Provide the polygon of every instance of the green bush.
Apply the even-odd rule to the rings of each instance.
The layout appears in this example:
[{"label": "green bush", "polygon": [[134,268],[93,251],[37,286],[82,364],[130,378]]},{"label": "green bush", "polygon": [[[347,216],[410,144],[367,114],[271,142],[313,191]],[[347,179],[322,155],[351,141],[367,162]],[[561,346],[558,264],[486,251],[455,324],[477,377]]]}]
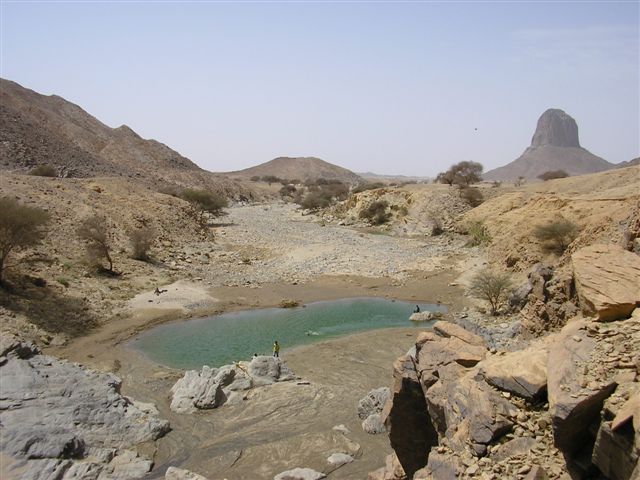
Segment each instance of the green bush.
[{"label": "green bush", "polygon": [[377,189],[382,188],[386,185],[380,182],[368,183],[370,182],[364,182],[366,183],[361,183],[357,185],[357,186],[353,188],[352,193],[360,193],[365,191]]},{"label": "green bush", "polygon": [[59,283],[65,287],[69,287],[70,283],[68,279],[65,277],[59,277],[55,280]]},{"label": "green bush", "polygon": [[476,222],[472,222],[468,225],[467,232],[470,238],[468,242],[467,241],[467,246],[483,246],[489,244],[491,241],[491,237],[486,227],[482,222],[478,221]]},{"label": "green bush", "polygon": [[544,251],[562,254],[568,246],[577,236],[579,232],[578,226],[567,219],[562,218],[543,225],[537,225],[534,230],[534,235],[538,240],[542,242],[542,247]]},{"label": "green bush", "polygon": [[10,255],[13,251],[22,249],[36,245],[44,238],[46,225],[49,219],[49,215],[43,210],[36,207],[32,207],[20,204],[17,200],[7,197],[0,197],[0,286],[3,282],[5,270],[8,268],[7,261]]},{"label": "green bush", "polygon": [[32,169],[28,174],[34,176],[51,177],[57,177],[58,175],[56,170],[53,166],[44,164],[36,167]]},{"label": "green bush", "polygon": [[480,163],[471,161],[463,161],[453,165],[445,172],[439,173],[436,178],[436,182],[449,184],[450,185],[469,185],[480,182],[482,178],[481,175],[483,170],[483,166]]},{"label": "green bush", "polygon": [[484,202],[484,198],[481,191],[477,188],[473,187],[467,187],[465,186],[460,189],[460,196],[472,207],[476,207]]},{"label": "green bush", "polygon": [[228,206],[228,202],[226,198],[216,193],[207,190],[185,189],[181,194],[181,198],[187,201],[191,205],[193,215],[202,226],[205,226],[207,222],[206,219],[207,214],[218,218],[226,213],[222,210]]},{"label": "green bush", "polygon": [[471,280],[469,289],[469,293],[476,298],[488,301],[491,307],[491,311],[492,315],[498,315],[499,309],[506,299],[509,291],[512,285],[509,275],[496,272],[489,269],[484,269],[476,274]]},{"label": "green bush", "polygon": [[311,191],[302,197],[300,205],[306,209],[312,210],[316,210],[330,206],[332,202],[332,198],[321,191]]},{"label": "green bush", "polygon": [[372,225],[380,225],[388,222],[391,217],[391,213],[386,211],[389,206],[388,202],[382,200],[378,200],[371,203],[366,207],[362,209],[359,213],[359,218],[365,219],[369,221]]}]

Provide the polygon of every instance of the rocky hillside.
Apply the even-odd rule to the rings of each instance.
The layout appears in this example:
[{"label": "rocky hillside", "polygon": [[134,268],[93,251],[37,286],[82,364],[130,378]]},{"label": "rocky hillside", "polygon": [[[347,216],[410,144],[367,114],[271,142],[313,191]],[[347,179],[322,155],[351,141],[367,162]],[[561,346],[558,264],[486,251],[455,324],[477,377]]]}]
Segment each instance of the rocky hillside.
[{"label": "rocky hillside", "polygon": [[571,253],[582,246],[602,241],[622,244],[632,241],[640,235],[640,212],[638,208],[640,197],[640,167],[636,166],[573,178],[572,177],[528,185],[485,202],[462,217],[462,225],[481,221],[487,229],[491,238],[487,246],[489,258],[503,268],[525,269],[538,262],[555,258],[553,254],[545,253],[533,233],[536,227],[561,218],[568,220],[576,224],[579,230],[578,236],[570,245],[561,261],[566,264]]},{"label": "rocky hillside", "polygon": [[303,181],[314,181],[319,179],[332,180],[338,180],[344,183],[351,184],[357,184],[363,182],[362,178],[349,170],[314,157],[279,157],[265,163],[239,171],[230,172],[227,174],[234,177],[249,178],[256,176],[273,176],[284,179],[297,179]]},{"label": "rocky hillside", "polygon": [[540,116],[531,144],[518,159],[502,167],[487,172],[482,176],[487,180],[514,180],[521,176],[527,179],[535,179],[544,172],[556,170],[563,170],[572,175],[579,175],[598,172],[614,168],[614,165],[597,156],[580,146],[577,123],[574,119],[563,111],[558,109],[549,109]]},{"label": "rocky hillside", "polygon": [[114,129],[107,126],[74,104],[56,95],[46,96],[25,88],[12,81],[0,79],[0,169],[13,172],[27,172],[39,165],[52,165],[61,177],[74,177],[118,176],[136,179],[157,185],[177,185],[212,189],[237,198],[251,196],[248,189],[222,176],[215,175],[202,169],[185,157],[158,141],[143,139],[126,125]]},{"label": "rocky hillside", "polygon": [[[458,478],[578,479],[597,478],[625,480],[638,478],[640,446],[640,349],[640,290],[640,257],[615,245],[601,244],[580,249],[572,255],[570,282],[577,309],[561,331],[548,337],[531,341],[526,348],[510,351],[495,348],[493,343],[496,330],[481,328],[478,335],[461,327],[462,317],[451,322],[437,322],[432,329],[419,335],[413,348],[393,364],[394,384],[382,414],[394,453],[388,457],[386,467],[370,474],[368,480],[439,480]],[[549,282],[543,280],[529,290],[526,303],[545,302]]]}]

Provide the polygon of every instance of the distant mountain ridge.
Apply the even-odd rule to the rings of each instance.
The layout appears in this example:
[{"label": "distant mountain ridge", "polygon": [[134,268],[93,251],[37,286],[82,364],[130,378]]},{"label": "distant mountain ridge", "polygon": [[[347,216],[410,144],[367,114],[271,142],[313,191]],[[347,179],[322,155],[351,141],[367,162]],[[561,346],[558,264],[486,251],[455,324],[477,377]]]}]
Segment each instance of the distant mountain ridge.
[{"label": "distant mountain ridge", "polygon": [[116,176],[130,177],[158,184],[171,184],[212,189],[231,196],[241,193],[243,189],[233,181],[202,169],[190,160],[158,141],[143,139],[126,125],[115,128],[108,127],[76,105],[56,95],[45,96],[9,80],[0,79],[0,169],[26,172],[38,165],[51,165],[63,176],[79,177]]},{"label": "distant mountain ridge", "polygon": [[579,175],[604,171],[615,167],[615,165],[597,156],[580,146],[577,123],[571,116],[558,109],[549,109],[540,116],[530,145],[520,157],[506,165],[487,172],[482,176],[486,180],[512,180],[522,177],[526,179],[534,179],[543,173],[552,170],[563,170],[572,175]]},{"label": "distant mountain ridge", "polygon": [[242,170],[225,173],[227,175],[246,178],[250,178],[256,176],[275,176],[284,179],[296,179],[304,181],[323,179],[328,180],[338,180],[345,183],[352,184],[357,184],[364,181],[361,177],[348,169],[335,165],[315,157],[279,157],[270,161]]}]

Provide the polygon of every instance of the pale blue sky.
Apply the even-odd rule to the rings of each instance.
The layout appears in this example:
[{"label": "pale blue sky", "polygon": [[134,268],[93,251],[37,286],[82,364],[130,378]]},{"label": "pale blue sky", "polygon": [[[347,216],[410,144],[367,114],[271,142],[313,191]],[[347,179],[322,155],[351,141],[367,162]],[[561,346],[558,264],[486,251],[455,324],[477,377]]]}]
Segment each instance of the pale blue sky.
[{"label": "pale blue sky", "polygon": [[520,155],[531,139],[539,115],[549,107],[562,108],[579,122],[581,145],[615,164],[639,155],[639,2],[342,2],[320,3],[248,2],[242,3],[182,2],[2,2],[0,75],[44,94],[57,94],[77,104],[110,126],[128,125],[144,137],[159,140],[213,172],[240,169],[280,156],[316,156],[356,171],[403,174],[432,175],[459,160],[479,160],[488,169],[508,163]]}]

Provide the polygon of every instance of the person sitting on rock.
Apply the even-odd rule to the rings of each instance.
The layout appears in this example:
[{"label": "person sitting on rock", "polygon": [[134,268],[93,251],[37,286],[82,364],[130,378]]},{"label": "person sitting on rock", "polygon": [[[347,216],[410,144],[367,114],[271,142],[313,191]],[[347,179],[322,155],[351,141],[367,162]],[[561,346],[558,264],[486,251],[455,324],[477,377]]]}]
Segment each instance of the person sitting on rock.
[{"label": "person sitting on rock", "polygon": [[277,340],[275,340],[273,346],[273,356],[279,358],[279,355],[280,347]]},{"label": "person sitting on rock", "polygon": [[417,304],[416,307],[413,312],[414,313],[420,313],[420,308]]}]

